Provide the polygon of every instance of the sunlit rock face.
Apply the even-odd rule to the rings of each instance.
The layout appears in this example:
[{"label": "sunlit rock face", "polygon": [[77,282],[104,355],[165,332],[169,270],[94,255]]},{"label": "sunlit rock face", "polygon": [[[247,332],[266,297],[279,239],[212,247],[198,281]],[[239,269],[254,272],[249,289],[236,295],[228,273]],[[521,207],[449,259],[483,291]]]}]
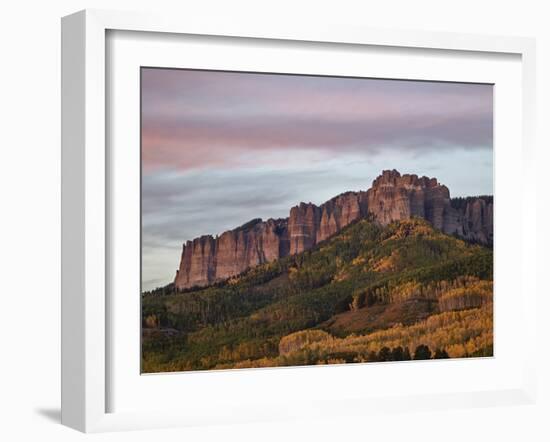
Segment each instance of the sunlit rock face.
[{"label": "sunlit rock face", "polygon": [[288,221],[288,226],[290,242],[290,254],[295,254],[311,248],[316,244],[339,232],[343,228],[353,222],[367,215],[367,209],[366,192],[347,192],[332,199],[319,206],[309,203],[307,204],[303,203],[291,209]]},{"label": "sunlit rock face", "polygon": [[381,224],[386,225],[394,221],[405,219],[415,216],[425,218],[435,227],[444,231],[450,227],[446,225],[446,219],[452,219],[449,215],[452,210],[449,191],[447,187],[439,184],[435,178],[422,177],[407,174],[402,175],[395,170],[387,170],[374,180],[371,188],[367,191],[368,211],[373,214],[376,220]]},{"label": "sunlit rock face", "polygon": [[329,238],[351,223],[369,215],[377,222],[383,225],[412,217],[422,217],[444,233],[457,235],[465,239],[485,244],[493,244],[493,206],[492,197],[485,197],[451,200],[449,189],[433,178],[411,174],[401,175],[397,170],[386,170],[374,180],[370,189],[365,191],[343,193],[319,206],[312,203],[303,203],[291,208],[288,218],[264,221],[255,219],[233,230],[227,231],[216,237],[208,235],[186,242],[183,246],[180,263],[174,282],[178,289],[208,285],[239,274],[251,267],[304,251]]},{"label": "sunlit rock face", "polygon": [[251,267],[274,260],[289,254],[289,244],[286,219],[280,220],[270,219],[264,222],[258,219],[250,222],[236,229],[227,231],[216,237],[210,235],[204,236],[188,242],[183,246],[179,268],[174,281],[177,288],[186,288],[194,286],[203,286],[241,273]]},{"label": "sunlit rock face", "polygon": [[302,203],[298,206],[291,208],[288,223],[290,246],[290,254],[295,254],[311,248],[316,244],[317,230],[319,229],[321,217],[321,208],[311,203]]},{"label": "sunlit rock face", "polygon": [[448,234],[454,234],[469,240],[485,244],[491,244],[493,240],[493,206],[492,197],[473,197],[457,200],[464,200],[453,205],[448,187],[438,183],[437,179],[406,174],[402,175],[395,170],[387,170],[374,180],[372,186],[367,192],[367,202],[368,210],[380,224],[386,225],[392,222],[415,216],[424,218],[436,228]]}]

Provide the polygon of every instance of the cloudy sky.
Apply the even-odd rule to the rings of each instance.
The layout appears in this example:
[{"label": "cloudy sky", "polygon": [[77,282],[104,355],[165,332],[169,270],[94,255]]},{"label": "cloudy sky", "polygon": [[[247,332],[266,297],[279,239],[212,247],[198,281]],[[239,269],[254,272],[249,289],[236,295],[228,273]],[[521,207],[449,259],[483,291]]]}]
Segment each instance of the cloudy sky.
[{"label": "cloudy sky", "polygon": [[493,166],[492,137],[493,91],[489,85],[225,72],[142,68],[142,282],[144,291],[173,281],[183,242],[204,234],[218,234],[254,218],[287,217],[290,207],[302,201],[319,204],[344,191],[368,189],[376,176],[385,168],[435,177],[450,188],[451,196],[492,194]]}]

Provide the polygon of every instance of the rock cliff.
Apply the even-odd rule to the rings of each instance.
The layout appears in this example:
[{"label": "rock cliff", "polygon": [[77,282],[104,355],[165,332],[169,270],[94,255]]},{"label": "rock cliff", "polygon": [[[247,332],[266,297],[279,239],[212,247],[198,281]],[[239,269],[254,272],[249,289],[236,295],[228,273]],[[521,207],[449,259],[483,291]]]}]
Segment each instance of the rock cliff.
[{"label": "rock cliff", "polygon": [[294,254],[299,253],[312,247],[319,242],[324,240],[333,235],[352,222],[367,215],[367,192],[347,192],[332,199],[319,206],[309,203],[308,204],[302,203],[292,208],[288,220],[288,228],[290,243],[290,254]]},{"label": "rock cliff", "polygon": [[453,207],[457,213],[458,221],[457,220],[458,229],[457,234],[467,240],[489,245],[493,244],[493,200],[492,196],[457,198],[450,200]]},{"label": "rock cliff", "polygon": [[384,225],[397,220],[405,219],[415,216],[424,218],[436,228],[450,234],[457,232],[460,224],[458,212],[452,207],[449,190],[446,186],[439,184],[436,178],[419,177],[415,175],[402,175],[395,170],[383,172],[379,177],[374,180],[372,186],[367,192],[367,199],[368,211],[374,215],[377,221]]},{"label": "rock cliff", "polygon": [[493,244],[493,197],[475,197],[451,199],[449,189],[434,178],[422,177],[387,170],[374,180],[370,189],[365,191],[343,193],[319,206],[311,203],[302,203],[290,209],[289,218],[263,221],[255,219],[234,230],[227,231],[216,237],[208,235],[186,242],[183,247],[180,263],[174,282],[177,289],[208,285],[241,273],[248,268],[307,250],[338,232],[347,225],[370,214],[382,225],[415,216],[424,218],[437,228],[448,234],[452,234],[484,244]]},{"label": "rock cliff", "polygon": [[286,219],[280,220],[270,219],[264,222],[260,219],[255,219],[236,229],[227,231],[216,237],[209,235],[186,242],[183,247],[179,268],[176,273],[175,286],[180,289],[195,286],[203,286],[236,275],[253,266],[274,260],[289,254],[289,243]]}]

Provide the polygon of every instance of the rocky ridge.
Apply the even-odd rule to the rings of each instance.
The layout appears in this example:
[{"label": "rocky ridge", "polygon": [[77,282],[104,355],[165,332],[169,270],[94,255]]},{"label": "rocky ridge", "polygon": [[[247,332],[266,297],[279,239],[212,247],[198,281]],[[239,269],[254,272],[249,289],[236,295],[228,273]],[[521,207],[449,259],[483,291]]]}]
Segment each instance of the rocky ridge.
[{"label": "rocky ridge", "polygon": [[233,230],[227,231],[218,236],[206,235],[187,242],[183,245],[180,263],[174,282],[176,289],[183,289],[195,286],[204,286],[240,274],[248,268],[307,250],[338,232],[347,225],[370,214],[382,225],[416,216],[423,218],[445,233],[454,235],[486,245],[493,244],[493,197],[476,197],[451,199],[449,189],[434,178],[422,177],[412,174],[401,175],[397,170],[387,170],[374,180],[370,189],[365,191],[343,193],[319,206],[311,203],[301,203],[291,209],[288,218],[267,220],[255,219]]}]

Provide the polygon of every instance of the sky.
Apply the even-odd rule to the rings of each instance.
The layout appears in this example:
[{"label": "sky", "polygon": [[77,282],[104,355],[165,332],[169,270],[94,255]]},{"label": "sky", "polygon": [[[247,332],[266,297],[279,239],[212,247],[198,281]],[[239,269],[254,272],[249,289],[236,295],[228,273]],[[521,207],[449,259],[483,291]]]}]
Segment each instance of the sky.
[{"label": "sky", "polygon": [[147,290],[173,282],[183,243],[205,234],[219,234],[253,219],[287,217],[291,207],[303,201],[319,204],[345,191],[367,190],[383,169],[434,177],[450,188],[451,197],[493,194],[493,90],[492,85],[312,76],[173,69],[142,68],[141,92],[142,102],[142,289]]}]

